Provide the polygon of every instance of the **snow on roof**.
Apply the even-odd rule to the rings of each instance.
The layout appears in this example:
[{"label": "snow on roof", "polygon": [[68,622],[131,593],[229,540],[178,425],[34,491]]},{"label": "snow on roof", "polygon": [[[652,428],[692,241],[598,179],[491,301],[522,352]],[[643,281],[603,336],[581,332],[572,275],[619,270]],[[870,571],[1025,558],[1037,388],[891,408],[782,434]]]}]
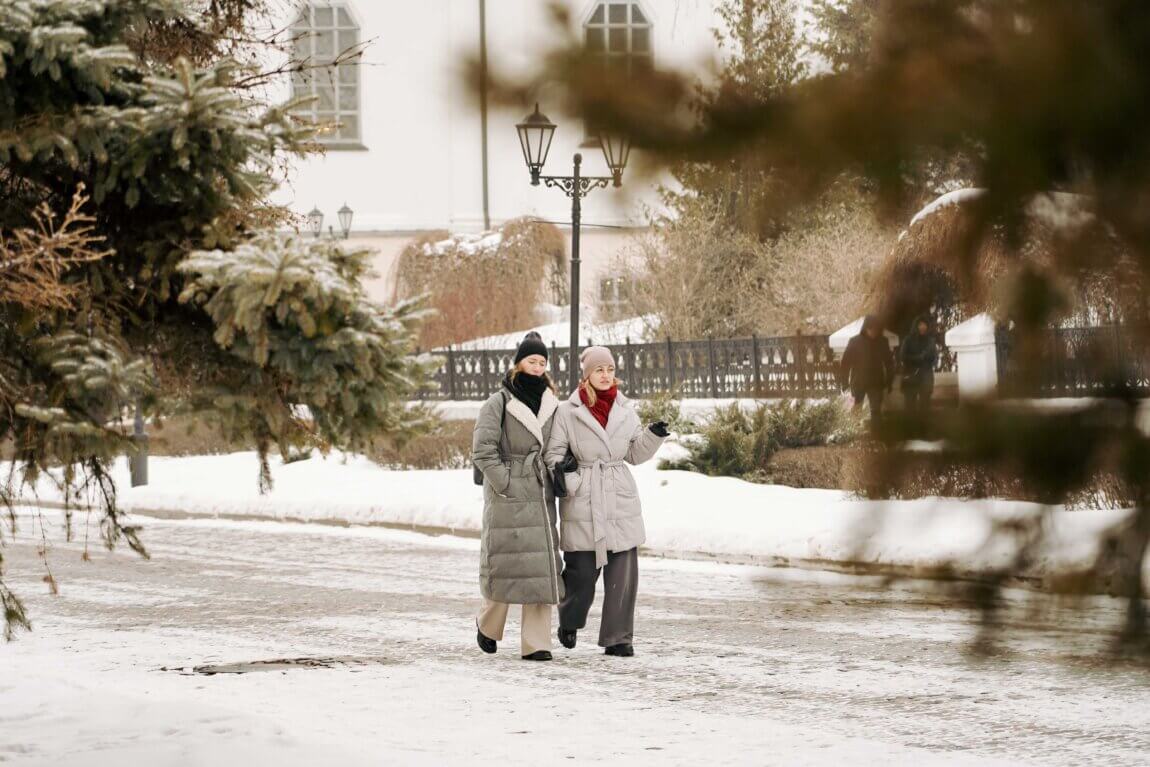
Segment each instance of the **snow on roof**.
[{"label": "snow on roof", "polygon": [[980,197],[985,194],[987,190],[982,188],[963,188],[942,195],[917,212],[912,219],[909,226],[912,227],[918,222],[949,206],[962,204],[970,200]]},{"label": "snow on roof", "polygon": [[[585,344],[589,338],[596,344],[609,346],[623,344],[629,339],[632,343],[641,343],[647,339],[656,322],[655,315],[646,315],[607,323],[590,321],[580,323],[579,335],[580,343]],[[539,334],[547,345],[554,343],[557,347],[566,347],[569,343],[570,323],[566,320],[498,335],[475,339],[459,344],[460,349],[512,349],[517,347],[527,333],[533,330]]]},{"label": "snow on roof", "polygon": [[[1093,215],[1089,208],[1090,198],[1079,194],[1055,191],[1035,195],[1026,206],[1027,213],[1034,218],[1055,229],[1079,228],[1093,221]],[[908,229],[918,222],[945,208],[955,205],[960,205],[984,195],[988,191],[983,188],[963,188],[942,195],[917,212],[911,220]],[[899,235],[900,240],[906,236],[907,230]]]},{"label": "snow on roof", "polygon": [[501,231],[473,234],[459,233],[433,243],[427,243],[423,245],[423,251],[425,255],[443,255],[452,250],[459,250],[468,255],[475,255],[482,252],[498,249],[504,237]]}]

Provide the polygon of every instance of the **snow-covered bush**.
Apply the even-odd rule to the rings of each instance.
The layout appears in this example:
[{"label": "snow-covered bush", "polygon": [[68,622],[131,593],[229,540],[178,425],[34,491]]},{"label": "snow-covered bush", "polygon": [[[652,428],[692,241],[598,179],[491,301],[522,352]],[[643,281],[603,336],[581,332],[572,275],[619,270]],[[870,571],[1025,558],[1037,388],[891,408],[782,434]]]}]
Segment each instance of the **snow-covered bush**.
[{"label": "snow-covered bush", "polygon": [[473,235],[439,233],[412,242],[401,252],[397,268],[395,297],[401,301],[425,295],[436,314],[422,325],[419,342],[423,348],[439,348],[454,343],[536,325],[535,306],[542,301],[562,303],[567,300],[565,240],[557,228],[550,224],[523,218],[508,222],[497,230]]},{"label": "snow-covered bush", "polygon": [[441,421],[430,434],[418,436],[401,445],[377,445],[366,453],[367,457],[384,468],[392,470],[447,470],[469,468],[471,464],[471,452],[474,421]]},{"label": "snow-covered bush", "polygon": [[752,481],[768,481],[773,456],[781,449],[813,447],[852,442],[865,432],[864,421],[837,400],[809,401],[796,400],[773,404],[763,404],[750,413],[744,412],[737,403],[717,410],[701,429],[700,439],[686,443],[691,458],[670,468],[683,468],[710,475],[739,477]]},{"label": "snow-covered bush", "polygon": [[642,422],[648,424],[658,421],[666,422],[670,431],[682,434],[695,433],[698,428],[694,421],[682,414],[679,398],[672,392],[659,392],[643,399],[637,403],[637,410]]}]

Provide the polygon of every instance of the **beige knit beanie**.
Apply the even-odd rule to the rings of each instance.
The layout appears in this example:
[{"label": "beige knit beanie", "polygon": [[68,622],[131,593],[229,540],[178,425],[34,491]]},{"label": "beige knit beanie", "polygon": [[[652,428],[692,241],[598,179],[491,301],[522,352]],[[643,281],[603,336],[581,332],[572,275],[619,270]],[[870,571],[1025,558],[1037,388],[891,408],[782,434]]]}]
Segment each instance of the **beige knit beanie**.
[{"label": "beige knit beanie", "polygon": [[583,379],[587,379],[592,371],[600,365],[609,365],[614,366],[615,362],[611,352],[608,348],[601,346],[590,346],[583,350],[580,356],[582,377]]}]

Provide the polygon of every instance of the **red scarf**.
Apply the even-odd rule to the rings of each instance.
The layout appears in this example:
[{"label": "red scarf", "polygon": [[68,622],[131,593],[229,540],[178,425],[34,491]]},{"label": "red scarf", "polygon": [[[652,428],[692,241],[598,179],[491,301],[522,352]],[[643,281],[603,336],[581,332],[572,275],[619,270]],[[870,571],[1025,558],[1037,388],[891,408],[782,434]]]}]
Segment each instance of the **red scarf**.
[{"label": "red scarf", "polygon": [[582,386],[579,389],[581,401],[605,430],[611,409],[618,393],[617,387],[613,385],[610,389],[603,391],[596,390],[596,401],[594,405],[589,405],[586,387]]}]

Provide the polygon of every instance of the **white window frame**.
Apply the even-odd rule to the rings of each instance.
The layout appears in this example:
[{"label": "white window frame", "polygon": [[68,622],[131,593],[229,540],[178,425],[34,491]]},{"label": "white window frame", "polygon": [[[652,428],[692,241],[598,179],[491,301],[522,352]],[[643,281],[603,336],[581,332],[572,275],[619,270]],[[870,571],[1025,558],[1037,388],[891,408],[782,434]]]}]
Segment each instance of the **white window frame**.
[{"label": "white window frame", "polygon": [[[316,99],[300,108],[298,112],[324,127],[315,139],[330,149],[363,149],[362,84],[358,55],[333,66],[327,66],[345,52],[362,44],[361,25],[349,2],[334,0],[330,2],[315,1],[302,3],[299,15],[291,28],[294,59],[302,68],[292,72],[292,97],[310,96]],[[330,14],[331,25],[323,23],[321,16]]]},{"label": "white window frame", "polygon": [[631,275],[623,274],[600,275],[599,282],[599,304],[602,309],[619,310],[623,309],[633,296],[634,282]]},{"label": "white window frame", "polygon": [[[588,48],[596,32],[602,41],[601,55],[607,60],[615,58],[624,60],[627,74],[631,74],[637,61],[646,60],[647,67],[653,67],[655,54],[653,29],[654,25],[649,9],[640,0],[596,0],[583,17],[583,45]],[[599,137],[585,121],[583,146],[599,146]],[[646,50],[635,51],[638,30],[645,32]],[[612,21],[614,6],[623,8],[626,19]],[[642,15],[642,21],[636,22],[634,18],[635,8]],[[619,45],[621,49],[613,48],[612,45]],[[602,17],[596,18],[601,9]]]}]

